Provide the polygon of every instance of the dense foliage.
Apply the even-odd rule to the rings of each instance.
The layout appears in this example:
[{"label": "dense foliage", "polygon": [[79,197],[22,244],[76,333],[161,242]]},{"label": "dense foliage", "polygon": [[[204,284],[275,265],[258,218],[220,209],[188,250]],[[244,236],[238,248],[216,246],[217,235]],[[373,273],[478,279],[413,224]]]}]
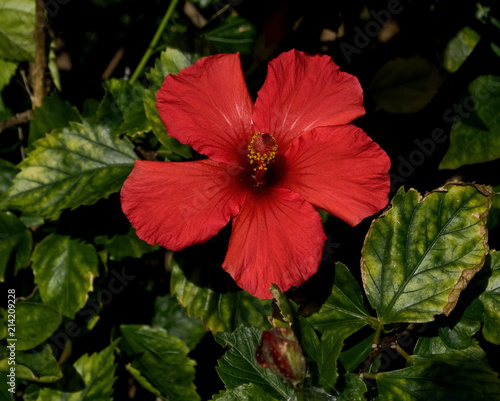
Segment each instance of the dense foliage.
[{"label": "dense foliage", "polygon": [[[0,292],[2,300],[0,332],[0,400],[63,400],[315,400],[500,400],[498,351],[500,343],[500,197],[500,8],[494,1],[456,3],[450,0],[313,2],[254,0],[133,1],[0,0]],[[353,228],[322,211],[321,217],[327,238],[319,271],[303,285],[283,293],[275,286],[271,287],[272,300],[259,299],[240,289],[221,268],[230,235],[230,226],[211,240],[176,253],[140,240],[121,210],[119,192],[137,159],[182,162],[203,157],[168,135],[155,106],[156,94],[168,74],[176,74],[202,57],[219,53],[240,52],[247,84],[253,98],[265,79],[267,62],[291,48],[330,55],[342,70],[357,76],[364,90],[366,115],[354,121],[389,154],[392,162],[390,203],[386,209]],[[275,347],[290,364],[285,374],[267,358]]]}]

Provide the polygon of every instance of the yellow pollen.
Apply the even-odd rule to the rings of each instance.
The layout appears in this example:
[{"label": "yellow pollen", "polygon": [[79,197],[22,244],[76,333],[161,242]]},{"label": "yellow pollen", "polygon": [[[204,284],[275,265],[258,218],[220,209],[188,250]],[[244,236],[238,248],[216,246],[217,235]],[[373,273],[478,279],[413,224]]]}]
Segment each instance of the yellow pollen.
[{"label": "yellow pollen", "polygon": [[269,163],[273,162],[276,156],[278,147],[275,139],[272,135],[265,133],[258,133],[254,134],[248,146],[248,152],[247,157],[249,158],[250,164],[256,164],[256,167],[252,170],[256,171],[263,170],[267,170]]}]

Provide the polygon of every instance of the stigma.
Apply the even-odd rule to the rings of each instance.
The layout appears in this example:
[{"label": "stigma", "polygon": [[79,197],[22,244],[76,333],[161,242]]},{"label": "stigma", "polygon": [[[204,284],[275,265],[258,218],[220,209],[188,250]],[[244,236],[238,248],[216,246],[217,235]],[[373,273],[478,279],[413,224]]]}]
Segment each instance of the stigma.
[{"label": "stigma", "polygon": [[278,148],[275,138],[271,135],[267,133],[263,133],[259,132],[259,133],[254,134],[248,146],[248,152],[247,156],[251,165],[255,165],[253,171],[257,173],[266,171],[268,169],[268,165],[273,162],[276,156]]}]

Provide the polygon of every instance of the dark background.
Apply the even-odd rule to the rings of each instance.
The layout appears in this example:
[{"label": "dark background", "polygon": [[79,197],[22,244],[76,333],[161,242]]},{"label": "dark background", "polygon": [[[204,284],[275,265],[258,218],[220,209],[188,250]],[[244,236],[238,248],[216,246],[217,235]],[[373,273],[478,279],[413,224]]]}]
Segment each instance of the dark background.
[{"label": "dark background", "polygon": [[[443,118],[445,111],[457,103],[469,83],[480,75],[500,74],[500,59],[494,55],[487,42],[481,41],[472,54],[455,74],[449,74],[440,67],[446,43],[466,24],[500,45],[498,32],[491,32],[476,19],[476,1],[420,1],[400,0],[401,13],[392,16],[399,29],[388,42],[382,43],[375,39],[347,59],[341,43],[354,44],[357,27],[363,30],[366,24],[360,17],[363,8],[376,11],[387,9],[388,1],[314,1],[244,0],[229,2],[232,7],[211,23],[215,25],[227,17],[232,10],[255,25],[261,34],[265,32],[275,39],[275,46],[265,52],[256,47],[252,53],[242,57],[244,70],[250,68],[256,58],[263,61],[247,77],[250,92],[255,97],[265,78],[267,61],[292,48],[311,53],[324,53],[330,55],[341,69],[357,76],[365,92],[378,68],[395,57],[420,56],[438,67],[443,82],[433,99],[420,112],[395,114],[380,110],[369,96],[365,97],[366,115],[356,121],[392,158],[392,174],[399,174],[402,162],[417,148],[414,141],[428,139],[436,128],[442,129],[449,138],[451,123]],[[103,1],[55,0],[47,2],[48,26],[57,46],[57,55],[61,64],[61,97],[82,110],[88,98],[101,99],[103,95],[102,77],[117,51],[123,48],[123,56],[109,76],[121,78],[133,72],[152,38],[168,6],[168,1],[140,0],[119,0]],[[109,344],[109,334],[117,323],[150,323],[156,295],[168,294],[169,278],[162,264],[165,252],[161,250],[142,259],[139,266],[136,260],[109,267],[119,270],[124,266],[137,278],[102,311],[100,320],[94,329],[74,342],[73,349],[94,352]],[[341,261],[359,275],[360,252],[371,218],[354,228],[330,217],[325,226],[330,245],[325,251],[327,256],[318,274],[298,291],[290,291],[289,295],[299,301],[308,298],[312,310],[328,293],[333,261]],[[439,170],[438,166],[448,148],[449,140],[445,140],[401,181],[396,181],[394,187],[414,188],[423,193],[439,187],[456,175],[464,181],[498,186],[500,161],[465,166],[455,171]],[[106,216],[115,234],[121,227],[125,232],[129,224],[121,212],[118,196],[111,195],[110,199],[63,214],[59,222],[59,229],[91,237],[97,233],[77,231],[91,218]],[[203,400],[224,388],[214,369],[216,361],[224,352],[209,332],[198,347],[189,355],[198,362],[196,383]],[[160,47],[167,45],[188,47],[192,44],[203,42],[203,31],[193,26],[180,4],[173,19],[173,25],[186,28],[181,34],[167,30],[160,42]],[[197,254],[211,260],[214,269],[220,269],[230,228],[206,244],[193,247],[179,254],[178,258],[192,258]],[[11,85],[4,95],[16,113],[30,107],[26,98],[21,98],[17,87]],[[116,400],[129,399],[128,372],[118,370],[114,396]],[[324,28],[336,33],[343,22],[345,31],[344,37],[331,41],[320,41],[320,35]],[[211,18],[222,6],[220,2],[199,10],[207,19]],[[500,248],[497,228],[490,231],[489,242],[492,249]],[[483,6],[490,6],[492,14],[500,16],[498,2],[482,1]],[[134,399],[146,400],[155,398],[149,393],[138,388]],[[210,43],[204,43],[210,50],[216,51]],[[493,367],[498,370],[498,362],[492,361]],[[150,60],[149,66],[153,65],[156,54]]]}]

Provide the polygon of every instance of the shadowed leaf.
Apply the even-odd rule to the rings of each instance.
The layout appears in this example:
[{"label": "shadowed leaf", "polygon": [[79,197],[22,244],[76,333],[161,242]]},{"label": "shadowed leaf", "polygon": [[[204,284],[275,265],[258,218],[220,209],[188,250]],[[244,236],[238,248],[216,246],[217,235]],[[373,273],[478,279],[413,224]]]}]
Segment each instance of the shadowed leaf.
[{"label": "shadowed leaf", "polygon": [[462,116],[456,115],[450,134],[450,146],[439,166],[440,169],[455,169],[463,165],[479,163],[495,160],[500,157],[500,116],[498,111],[500,107],[500,77],[490,75],[479,77],[469,84],[466,94],[460,103],[464,105],[464,112]]}]

